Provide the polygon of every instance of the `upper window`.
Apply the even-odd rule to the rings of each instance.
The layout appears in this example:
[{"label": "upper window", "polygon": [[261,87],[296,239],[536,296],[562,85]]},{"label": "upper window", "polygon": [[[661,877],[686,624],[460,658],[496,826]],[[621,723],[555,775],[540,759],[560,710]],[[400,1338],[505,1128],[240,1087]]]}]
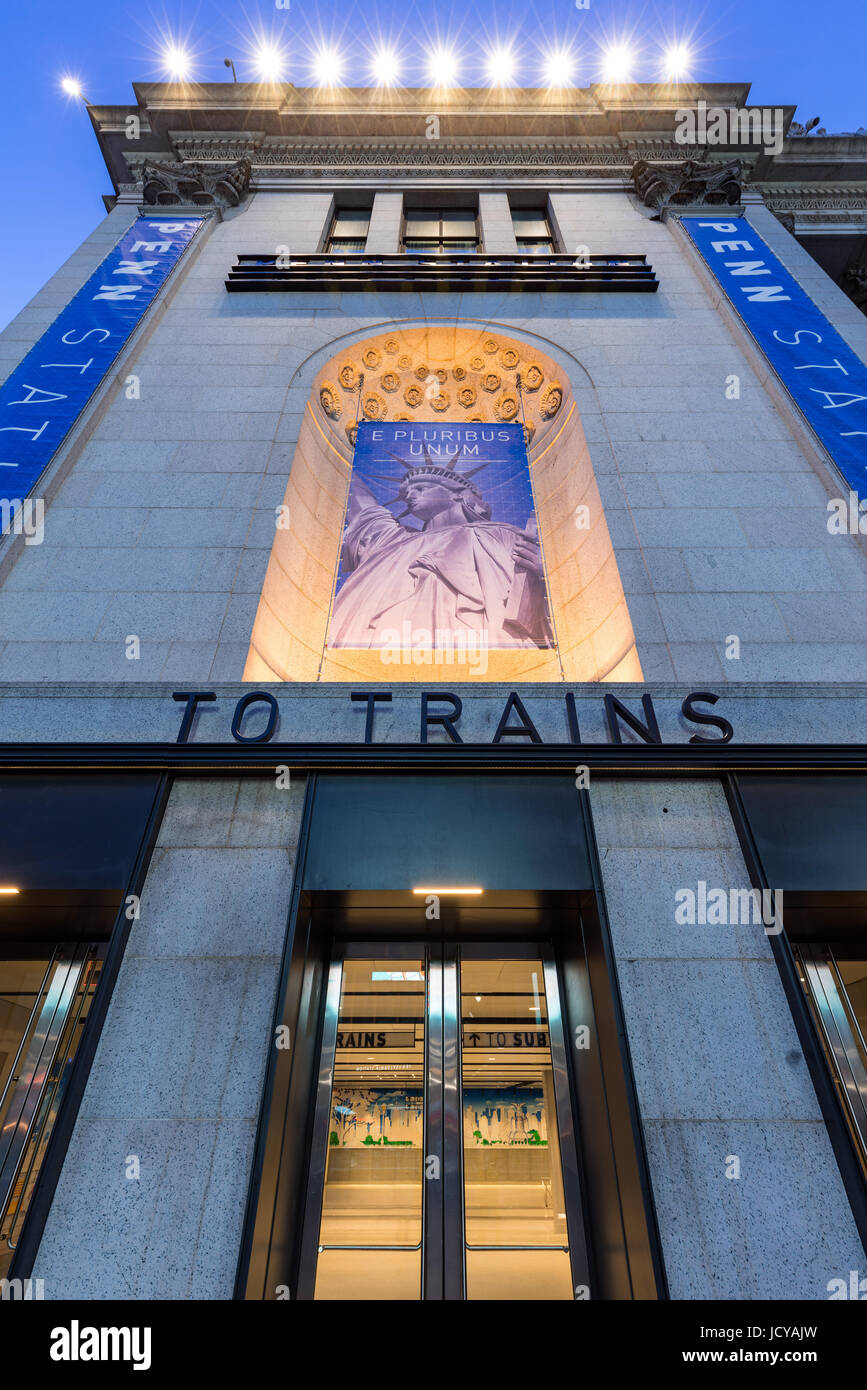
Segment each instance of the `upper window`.
[{"label": "upper window", "polygon": [[406,252],[444,254],[455,252],[477,252],[479,242],[476,215],[473,209],[465,208],[417,209],[407,208],[405,214],[403,247]]},{"label": "upper window", "polygon": [[543,255],[551,255],[554,251],[554,242],[545,209],[512,208],[512,218],[514,231],[519,251]]},{"label": "upper window", "polygon": [[369,211],[362,209],[346,209],[335,212],[326,245],[326,251],[330,253],[346,254],[361,253],[365,252],[370,216]]}]

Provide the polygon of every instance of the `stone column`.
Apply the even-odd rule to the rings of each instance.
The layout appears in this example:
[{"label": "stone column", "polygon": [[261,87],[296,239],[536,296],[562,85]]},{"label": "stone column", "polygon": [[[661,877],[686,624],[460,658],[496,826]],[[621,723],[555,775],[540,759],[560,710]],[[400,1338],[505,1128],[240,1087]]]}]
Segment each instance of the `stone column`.
[{"label": "stone column", "polygon": [[402,215],[403,197],[402,193],[380,192],[375,195],[365,249],[367,254],[394,255],[400,253],[400,236]]},{"label": "stone column", "polygon": [[596,777],[590,795],[627,1032],[670,1291],[673,1299],[828,1299],[828,1281],[864,1268],[864,1252],[766,933],[762,924],[684,924],[675,918],[678,890],[749,888],[749,879],[722,788],[717,780],[619,782]]},{"label": "stone column", "polygon": [[87,1085],[35,1263],[49,1298],[231,1299],[239,1249],[292,884],[304,790],[302,777],[283,790],[267,779],[178,779],[173,787]]},{"label": "stone column", "polygon": [[513,254],[517,252],[517,244],[514,232],[510,207],[507,195],[502,193],[481,193],[479,199],[479,217],[482,245],[484,251],[495,254]]}]

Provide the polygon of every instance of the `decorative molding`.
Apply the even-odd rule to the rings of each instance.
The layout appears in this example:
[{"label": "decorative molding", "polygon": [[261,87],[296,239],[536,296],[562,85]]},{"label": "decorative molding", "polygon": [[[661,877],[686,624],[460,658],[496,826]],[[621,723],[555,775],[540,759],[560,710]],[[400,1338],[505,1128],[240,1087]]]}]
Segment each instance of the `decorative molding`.
[{"label": "decorative molding", "polygon": [[247,159],[241,159],[229,165],[209,167],[196,163],[158,163],[144,158],[139,170],[143,201],[148,206],[163,206],[194,205],[198,207],[230,208],[238,206],[248,194],[252,166]]},{"label": "decorative molding", "polygon": [[708,159],[706,146],[681,146],[673,137],[628,139],[608,136],[589,142],[561,139],[526,139],[483,142],[475,139],[409,139],[307,140],[290,138],[197,133],[173,135],[173,144],[179,160],[208,167],[211,163],[246,160],[251,164],[253,179],[277,175],[303,177],[321,175],[381,177],[434,172],[505,176],[554,172],[575,176],[608,172],[627,176],[637,160]]},{"label": "decorative molding", "polygon": [[653,165],[641,158],[633,165],[632,176],[636,193],[645,205],[652,208],[704,206],[733,206],[741,202],[745,163],[739,159],[723,164],[685,159],[676,167]]}]

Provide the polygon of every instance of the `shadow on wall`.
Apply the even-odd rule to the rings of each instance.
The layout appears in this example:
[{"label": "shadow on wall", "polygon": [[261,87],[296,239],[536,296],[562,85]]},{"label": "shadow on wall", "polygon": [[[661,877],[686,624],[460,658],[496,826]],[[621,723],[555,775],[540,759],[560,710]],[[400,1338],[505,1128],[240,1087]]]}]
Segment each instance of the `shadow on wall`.
[{"label": "shadow on wall", "polygon": [[[570,382],[557,364],[514,336],[487,329],[431,325],[371,335],[331,358],[317,375],[304,415],[255,621],[244,673],[244,681],[546,681],[639,681],[642,677],[631,621],[581,421]],[[351,473],[356,419],[448,423],[516,423],[520,417],[519,373],[521,380],[531,477],[557,647],[487,651],[484,662],[420,646],[396,664],[388,652],[369,648],[329,649],[326,644]]]}]

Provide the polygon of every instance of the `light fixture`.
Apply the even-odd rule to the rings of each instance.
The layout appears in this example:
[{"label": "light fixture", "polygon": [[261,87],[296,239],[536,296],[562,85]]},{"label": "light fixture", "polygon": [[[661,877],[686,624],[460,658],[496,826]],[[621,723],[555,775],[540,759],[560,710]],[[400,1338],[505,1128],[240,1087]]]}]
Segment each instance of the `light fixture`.
[{"label": "light fixture", "polygon": [[635,60],[635,53],[625,44],[614,44],[605,50],[603,56],[602,77],[604,82],[611,83],[620,83],[630,81]]},{"label": "light fixture", "polygon": [[476,1002],[481,1002],[482,997],[479,993],[474,996]]},{"label": "light fixture", "polygon": [[374,53],[372,68],[373,76],[378,86],[394,86],[398,80],[400,75],[400,57],[393,48],[382,47]]},{"label": "light fixture", "polygon": [[514,77],[516,65],[515,54],[511,48],[504,46],[499,46],[488,54],[486,69],[489,82],[495,86],[508,86]]},{"label": "light fixture", "polygon": [[664,76],[666,80],[675,82],[689,76],[690,69],[693,61],[693,56],[686,44],[673,44],[664,53]]},{"label": "light fixture", "polygon": [[266,43],[262,43],[257,49],[255,55],[255,62],[257,74],[260,80],[264,82],[277,82],[281,80],[285,67],[286,55],[278,46]]},{"label": "light fixture", "polygon": [[571,84],[574,67],[574,60],[572,54],[567,50],[559,50],[548,55],[545,65],[545,81],[550,88],[563,87]]},{"label": "light fixture", "polygon": [[72,98],[79,98],[82,94],[82,88],[80,82],[75,78],[71,76],[64,76],[61,80],[61,87],[65,94]]},{"label": "light fixture", "polygon": [[20,889],[15,886],[0,886],[0,895],[9,896],[19,895]]},{"label": "light fixture", "polygon": [[343,67],[343,57],[335,47],[325,46],[318,50],[314,62],[314,76],[318,85],[328,87],[336,86],[340,84]]},{"label": "light fixture", "polygon": [[189,53],[178,45],[170,44],[165,49],[162,56],[164,66],[172,80],[183,81],[189,77],[191,68],[191,59]]},{"label": "light fixture", "polygon": [[457,80],[459,67],[457,57],[453,50],[443,46],[438,46],[429,53],[427,73],[432,86],[442,88],[446,88],[455,84]]},{"label": "light fixture", "polygon": [[412,892],[416,895],[470,895],[477,896],[482,895],[484,891],[482,887],[474,886],[422,886],[413,888]]}]

